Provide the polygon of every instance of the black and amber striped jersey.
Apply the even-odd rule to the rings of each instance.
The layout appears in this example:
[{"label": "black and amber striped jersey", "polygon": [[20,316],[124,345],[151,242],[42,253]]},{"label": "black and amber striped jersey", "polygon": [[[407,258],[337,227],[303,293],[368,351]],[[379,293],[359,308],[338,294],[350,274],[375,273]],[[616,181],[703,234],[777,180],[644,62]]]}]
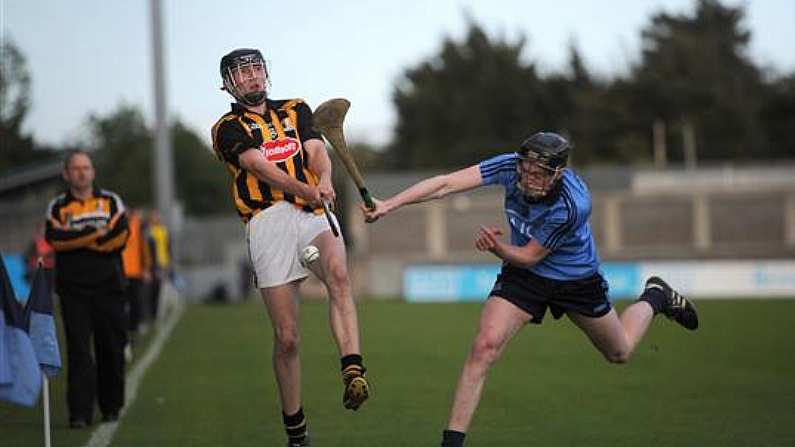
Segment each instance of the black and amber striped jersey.
[{"label": "black and amber striped jersey", "polygon": [[245,223],[260,211],[279,201],[286,201],[308,212],[321,212],[308,205],[304,199],[271,186],[240,166],[239,155],[252,148],[259,150],[263,156],[293,178],[315,187],[318,182],[317,176],[309,170],[309,154],[304,148],[303,143],[310,139],[321,139],[320,135],[312,126],[312,112],[307,104],[300,99],[282,100],[268,100],[265,115],[247,110],[238,104],[232,104],[232,109],[219,120],[212,128],[213,147],[218,158],[223,161],[232,177],[232,196],[239,214]]},{"label": "black and amber striped jersey", "polygon": [[111,280],[121,281],[122,270],[120,253],[124,246],[129,235],[128,224],[124,204],[118,195],[109,191],[95,188],[91,197],[85,200],[78,199],[68,191],[52,200],[47,211],[46,238],[56,252],[56,277],[59,284],[68,283],[76,283],[91,284]]}]

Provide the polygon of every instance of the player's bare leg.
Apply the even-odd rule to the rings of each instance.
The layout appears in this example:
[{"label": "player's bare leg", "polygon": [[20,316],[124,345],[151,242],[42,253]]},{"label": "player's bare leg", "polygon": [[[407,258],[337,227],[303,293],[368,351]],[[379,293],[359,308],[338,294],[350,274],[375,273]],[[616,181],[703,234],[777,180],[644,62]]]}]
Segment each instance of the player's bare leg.
[{"label": "player's bare leg", "polygon": [[336,237],[329,230],[318,235],[311,243],[319,248],[320,254],[319,264],[312,269],[326,286],[329,297],[329,319],[332,332],[340,353],[344,388],[343,397],[343,406],[356,411],[369,396],[370,392],[367,380],[364,376],[366,370],[363,365],[360,346],[357,312],[348,275],[346,250],[342,238]]},{"label": "player's bare leg", "polygon": [[297,290],[297,283],[293,283],[261,289],[261,294],[271,320],[273,331],[273,349],[272,362],[279,390],[283,411],[287,414],[293,414],[301,408],[301,374],[299,352],[299,340]]},{"label": "player's bare leg", "polygon": [[628,361],[638,344],[645,334],[656,314],[660,312],[689,330],[695,330],[698,326],[698,318],[695,308],[691,302],[679,294],[660,278],[652,277],[647,282],[643,293],[637,301],[625,309],[620,318],[614,309],[604,316],[597,318],[591,318],[572,312],[568,313],[569,318],[582,329],[608,361],[615,363],[623,363]]},{"label": "player's bare leg", "polygon": [[357,313],[348,276],[346,251],[342,239],[335,237],[328,231],[322,233],[313,240],[312,244],[318,247],[320,254],[319,263],[312,269],[326,286],[329,296],[329,317],[331,329],[341,356],[360,353],[360,346]]},{"label": "player's bare leg", "polygon": [[450,431],[465,433],[469,426],[479,402],[488,369],[499,358],[508,342],[516,333],[520,329],[530,321],[531,317],[513,304],[499,297],[491,297],[487,300],[482,312],[478,331],[458,382],[456,389],[448,425],[448,429],[445,434],[446,438]]},{"label": "player's bare leg", "polygon": [[589,317],[573,312],[568,313],[569,318],[579,327],[583,330],[597,349],[602,353],[607,360],[613,363],[623,363],[629,360],[637,345],[645,334],[654,316],[651,306],[645,302],[637,302],[627,308],[619,318],[614,308],[606,315],[596,318]]},{"label": "player's bare leg", "polygon": [[299,353],[298,305],[297,300],[298,282],[293,282],[285,285],[260,289],[263,300],[266,306],[271,320],[274,336],[273,356],[272,361],[282,404],[283,420],[288,440],[288,446],[302,447],[310,445],[307,423],[301,403],[301,369]]}]

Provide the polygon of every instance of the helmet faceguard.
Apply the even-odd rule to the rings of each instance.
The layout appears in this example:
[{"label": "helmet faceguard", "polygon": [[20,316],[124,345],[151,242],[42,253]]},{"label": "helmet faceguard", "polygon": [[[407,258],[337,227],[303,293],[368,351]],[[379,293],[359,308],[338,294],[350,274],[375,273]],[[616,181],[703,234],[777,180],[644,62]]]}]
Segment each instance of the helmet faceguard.
[{"label": "helmet faceguard", "polygon": [[546,132],[539,132],[532,135],[523,142],[517,152],[519,159],[517,163],[517,171],[518,175],[517,186],[529,201],[536,201],[544,199],[556,186],[560,179],[567,164],[569,151],[572,147],[566,139],[556,133]]},{"label": "helmet faceguard", "polygon": [[256,106],[264,103],[267,98],[267,89],[270,84],[266,63],[260,51],[255,49],[237,49],[224,56],[221,60],[220,67],[220,72],[223,82],[222,89],[227,91],[239,102],[248,106]]}]

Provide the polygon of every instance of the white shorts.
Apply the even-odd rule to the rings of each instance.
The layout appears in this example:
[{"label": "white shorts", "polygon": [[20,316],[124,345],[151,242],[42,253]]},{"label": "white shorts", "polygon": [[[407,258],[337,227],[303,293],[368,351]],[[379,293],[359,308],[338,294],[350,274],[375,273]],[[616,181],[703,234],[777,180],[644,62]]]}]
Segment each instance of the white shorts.
[{"label": "white shorts", "polygon": [[[308,270],[300,264],[301,251],[321,233],[330,229],[325,216],[306,212],[285,201],[280,201],[270,207],[256,214],[246,225],[246,236],[249,254],[255,275],[255,283],[258,288],[272,287],[285,284],[308,277]],[[337,222],[336,217],[331,213],[332,219]]]}]

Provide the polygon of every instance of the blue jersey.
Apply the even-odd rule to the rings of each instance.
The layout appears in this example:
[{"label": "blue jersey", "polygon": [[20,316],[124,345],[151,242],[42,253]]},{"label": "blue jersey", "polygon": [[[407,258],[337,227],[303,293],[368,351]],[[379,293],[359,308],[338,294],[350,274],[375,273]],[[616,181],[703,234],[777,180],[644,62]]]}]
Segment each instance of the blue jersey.
[{"label": "blue jersey", "polygon": [[570,169],[565,169],[561,178],[560,191],[554,199],[531,203],[527,201],[517,185],[518,176],[517,169],[518,154],[514,153],[507,153],[482,161],[479,166],[483,184],[501,184],[505,190],[505,213],[511,229],[511,245],[523,246],[533,239],[551,251],[544,259],[527,269],[538,275],[557,280],[572,280],[590,277],[599,272],[599,263],[589,222],[591,210],[591,197],[585,182]]}]

